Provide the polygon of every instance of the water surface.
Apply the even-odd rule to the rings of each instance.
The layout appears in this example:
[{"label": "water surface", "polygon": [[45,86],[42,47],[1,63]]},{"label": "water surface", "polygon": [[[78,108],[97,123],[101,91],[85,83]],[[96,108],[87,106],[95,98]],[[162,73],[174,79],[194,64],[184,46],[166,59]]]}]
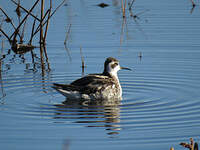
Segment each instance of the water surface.
[{"label": "water surface", "polygon": [[[66,148],[65,146],[68,142],[71,150],[88,149],[144,149],[152,150],[157,149],[169,149],[172,145],[177,150],[183,149],[178,143],[187,142],[191,136],[199,143],[200,127],[200,50],[200,22],[199,17],[200,13],[199,4],[191,11],[192,6],[190,2],[181,0],[173,1],[156,0],[156,1],[143,0],[135,2],[132,11],[140,18],[132,19],[127,9],[126,20],[123,20],[121,10],[120,1],[116,0],[108,1],[109,7],[103,8],[98,7],[99,1],[79,0],[81,1],[68,1],[51,20],[47,41],[47,48],[51,70],[42,77],[40,65],[36,63],[36,69],[32,70],[33,66],[30,53],[24,54],[25,62],[19,55],[15,55],[12,51],[8,54],[10,48],[8,43],[4,40],[5,44],[3,53],[7,56],[3,60],[1,77],[0,122],[0,149],[16,149],[20,150],[31,149],[45,149],[52,150]],[[81,46],[86,66],[84,74],[102,72],[104,60],[110,56],[118,58],[122,66],[133,68],[132,72],[120,70],[119,75],[123,90],[123,100],[120,105],[106,106],[61,105],[65,98],[50,87],[53,82],[62,83],[69,83],[82,76],[80,49]],[[67,30],[71,23],[71,30],[67,44],[69,51],[69,55],[63,45]],[[0,5],[13,15],[15,7],[10,7],[10,3],[0,2]],[[37,48],[33,51],[39,56],[39,49]],[[31,7],[28,3],[24,1],[24,6]],[[4,37],[0,37],[1,42]]]}]

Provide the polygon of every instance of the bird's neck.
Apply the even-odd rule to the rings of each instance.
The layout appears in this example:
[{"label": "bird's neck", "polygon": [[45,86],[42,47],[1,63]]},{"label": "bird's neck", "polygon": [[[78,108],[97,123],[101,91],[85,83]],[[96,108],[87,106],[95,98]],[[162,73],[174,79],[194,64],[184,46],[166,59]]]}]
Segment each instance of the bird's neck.
[{"label": "bird's neck", "polygon": [[104,70],[103,75],[108,76],[108,77],[113,78],[119,82],[118,76],[117,72],[109,72],[105,71]]},{"label": "bird's neck", "polygon": [[119,94],[121,98],[122,94],[122,90],[119,80],[117,73],[118,72],[114,73],[116,72],[109,73],[111,72],[104,71],[103,74],[104,75],[109,77],[113,79],[118,87],[119,87],[119,90],[120,94]]}]

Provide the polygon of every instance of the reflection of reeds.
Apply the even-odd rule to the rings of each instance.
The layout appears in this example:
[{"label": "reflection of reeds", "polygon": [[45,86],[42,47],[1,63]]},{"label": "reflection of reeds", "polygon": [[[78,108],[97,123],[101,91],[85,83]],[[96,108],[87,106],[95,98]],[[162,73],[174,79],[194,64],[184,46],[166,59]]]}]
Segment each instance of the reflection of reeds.
[{"label": "reflection of reeds", "polygon": [[69,24],[69,27],[67,33],[66,31],[66,36],[64,42],[65,46],[67,43],[67,41],[69,37],[69,35],[71,28],[71,24]]},{"label": "reflection of reeds", "polygon": [[142,52],[139,52],[139,56],[138,56],[141,62],[142,58]]},{"label": "reflection of reeds", "polygon": [[2,39],[2,45],[1,46],[2,48],[1,49],[0,62],[0,73],[2,70],[2,66],[3,54],[4,42]]},{"label": "reflection of reeds", "polygon": [[69,34],[71,30],[71,24],[69,24],[68,31],[66,32],[66,36],[64,41],[64,45],[67,52],[68,56],[71,62],[71,56],[69,50],[67,46],[67,42],[69,37]]},{"label": "reflection of reeds", "polygon": [[83,55],[82,51],[82,47],[80,47],[80,49],[81,61],[82,75],[83,76],[84,76],[85,68],[86,68]]},{"label": "reflection of reeds", "polygon": [[0,80],[1,90],[2,96],[0,98],[2,98],[6,96],[6,93],[5,95],[3,87],[2,74],[2,63],[4,58],[3,51],[4,46],[4,42],[2,39],[2,46],[0,58]]}]

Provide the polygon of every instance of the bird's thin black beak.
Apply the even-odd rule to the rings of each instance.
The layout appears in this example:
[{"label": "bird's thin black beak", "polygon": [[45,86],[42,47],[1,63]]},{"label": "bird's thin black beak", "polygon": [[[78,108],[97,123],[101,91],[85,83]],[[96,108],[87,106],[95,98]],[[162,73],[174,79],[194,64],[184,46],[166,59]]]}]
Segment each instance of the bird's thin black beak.
[{"label": "bird's thin black beak", "polygon": [[121,67],[121,69],[128,70],[130,70],[131,72],[132,69],[125,67]]}]

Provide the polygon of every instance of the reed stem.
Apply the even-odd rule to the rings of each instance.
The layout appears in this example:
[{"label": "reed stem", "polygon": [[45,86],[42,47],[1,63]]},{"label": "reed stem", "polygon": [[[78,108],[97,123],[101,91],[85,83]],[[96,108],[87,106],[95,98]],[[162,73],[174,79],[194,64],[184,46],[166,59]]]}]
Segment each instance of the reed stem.
[{"label": "reed stem", "polygon": [[4,36],[8,39],[9,42],[11,42],[11,40],[9,36],[0,28],[0,30]]},{"label": "reed stem", "polygon": [[126,16],[125,14],[126,6],[126,0],[125,0],[125,4],[123,1],[124,0],[121,0],[121,4],[122,8],[123,18],[127,17]]},{"label": "reed stem", "polygon": [[44,48],[43,37],[43,26],[42,28],[43,21],[44,7],[44,0],[41,0],[41,15],[40,30],[40,55],[41,63],[42,71],[42,75],[44,75],[44,67],[45,69],[44,63],[43,52]]},{"label": "reed stem", "polygon": [[40,22],[41,20],[35,16],[30,12],[26,9],[17,3],[13,0],[11,0],[12,2],[24,11],[28,14],[29,14],[33,17]]},{"label": "reed stem", "polygon": [[32,28],[31,37],[29,43],[31,46],[32,44],[32,42],[34,31],[36,20],[35,18],[32,26]]},{"label": "reed stem", "polygon": [[[4,10],[0,7],[0,9],[7,18],[9,21],[10,19],[10,22],[14,29],[16,30],[16,28],[14,24],[11,19]],[[20,34],[17,35],[20,37]]]},{"label": "reed stem", "polygon": [[[35,7],[39,1],[40,0],[37,0],[30,10],[29,11],[29,12],[20,23],[16,29],[15,31],[20,30],[19,29],[24,22],[27,18],[29,15],[31,11],[32,13],[32,11]],[[12,39],[13,35],[14,37],[15,32],[10,36],[10,39]]]},{"label": "reed stem", "polygon": [[50,20],[50,18],[52,7],[52,0],[50,0],[50,6],[47,20],[46,28],[45,28],[44,41],[45,43],[46,39],[47,33]]}]

